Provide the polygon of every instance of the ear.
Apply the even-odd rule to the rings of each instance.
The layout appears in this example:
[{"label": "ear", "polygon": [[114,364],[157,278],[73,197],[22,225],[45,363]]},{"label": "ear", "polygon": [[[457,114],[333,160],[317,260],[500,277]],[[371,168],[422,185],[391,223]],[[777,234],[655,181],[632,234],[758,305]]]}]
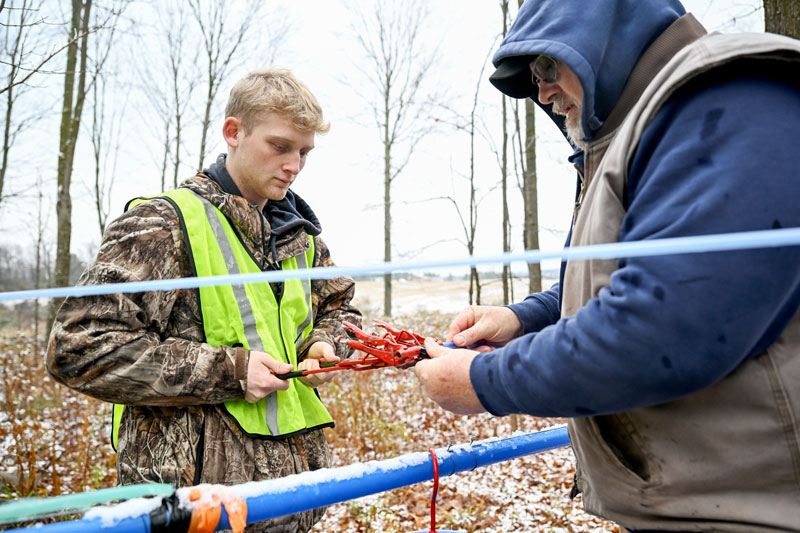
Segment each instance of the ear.
[{"label": "ear", "polygon": [[222,132],[225,140],[229,147],[234,148],[238,147],[239,141],[241,137],[244,133],[241,121],[235,117],[227,117],[223,123]]}]

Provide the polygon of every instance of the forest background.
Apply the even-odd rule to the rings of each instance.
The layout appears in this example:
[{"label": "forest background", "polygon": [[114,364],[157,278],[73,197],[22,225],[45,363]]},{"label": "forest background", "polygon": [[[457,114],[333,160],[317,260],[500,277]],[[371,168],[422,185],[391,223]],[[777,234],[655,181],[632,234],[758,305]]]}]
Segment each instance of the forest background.
[{"label": "forest background", "polygon": [[[0,126],[4,140],[0,173],[0,287],[2,291],[72,284],[96,252],[104,225],[120,213],[128,199],[169,189],[212,162],[224,148],[220,133],[223,110],[231,84],[254,68],[275,64],[292,69],[317,95],[333,128],[317,145],[294,188],[315,209],[336,262],[341,266],[456,258],[535,248],[560,249],[568,228],[575,188],[574,169],[565,159],[572,150],[547,117],[524,102],[504,98],[488,82],[491,57],[521,1],[255,0],[0,0]],[[89,490],[114,485],[114,456],[107,442],[107,406],[53,384],[41,365],[50,311],[34,301],[16,301],[0,307],[1,410],[0,415],[0,487],[5,498]],[[339,424],[329,435],[338,464],[388,457],[435,446],[545,427],[564,421],[528,418],[452,417],[424,399],[407,373],[378,372],[340,376],[325,398]],[[440,497],[445,523],[473,531],[615,531],[615,526],[591,518],[566,497],[575,461],[567,449],[488,468],[445,486]],[[449,315],[470,302],[501,304],[550,283],[557,263],[544,263],[541,270],[523,265],[479,272],[463,267],[361,280],[357,299],[369,318],[386,318],[422,333],[443,338]],[[419,530],[430,487],[421,485],[331,508],[319,531]],[[798,2],[768,0],[688,0],[683,3],[710,31],[764,31],[766,19],[776,32],[798,35]]]}]

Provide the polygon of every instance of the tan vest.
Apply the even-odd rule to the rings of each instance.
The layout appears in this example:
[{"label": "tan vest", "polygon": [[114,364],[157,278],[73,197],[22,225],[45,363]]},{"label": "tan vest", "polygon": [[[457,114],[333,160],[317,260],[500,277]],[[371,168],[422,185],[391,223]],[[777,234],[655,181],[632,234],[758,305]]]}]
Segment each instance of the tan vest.
[{"label": "tan vest", "polygon": [[[701,391],[661,405],[612,415],[572,419],[569,424],[570,436],[578,462],[577,481],[587,510],[634,529],[748,532],[800,531],[800,316],[798,312],[780,338],[764,352],[744,363],[720,382]],[[783,62],[784,68],[796,68],[800,61],[800,41],[768,34],[711,34],[700,37],[678,51],[657,73],[617,128],[589,147],[582,204],[577,209],[571,246],[617,242],[625,209],[622,201],[628,167],[642,133],[665,101],[682,85],[695,76],[743,56]],[[610,275],[618,268],[617,260],[569,261],[564,277],[562,317],[570,317],[609,284]]]}]

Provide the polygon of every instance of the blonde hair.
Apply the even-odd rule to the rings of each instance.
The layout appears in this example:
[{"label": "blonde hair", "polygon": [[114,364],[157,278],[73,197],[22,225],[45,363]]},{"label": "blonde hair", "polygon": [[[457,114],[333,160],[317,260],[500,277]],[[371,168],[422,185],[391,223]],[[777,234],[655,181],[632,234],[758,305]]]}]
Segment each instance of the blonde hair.
[{"label": "blonde hair", "polygon": [[254,71],[233,85],[225,111],[226,117],[237,117],[241,122],[246,134],[250,133],[264,114],[270,112],[281,113],[288,117],[294,126],[301,131],[312,131],[319,134],[327,133],[331,125],[324,120],[321,107],[310,90],[287,69],[271,67]]}]

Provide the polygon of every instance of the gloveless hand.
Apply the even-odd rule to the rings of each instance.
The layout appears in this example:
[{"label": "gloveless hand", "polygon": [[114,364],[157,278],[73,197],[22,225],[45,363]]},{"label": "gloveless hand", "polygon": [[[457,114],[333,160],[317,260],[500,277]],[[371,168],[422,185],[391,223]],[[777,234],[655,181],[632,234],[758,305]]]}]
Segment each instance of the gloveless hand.
[{"label": "gloveless hand", "polygon": [[273,375],[290,372],[294,369],[291,364],[281,362],[277,361],[268,354],[264,352],[256,351],[251,351],[249,356],[245,397],[248,402],[254,403],[265,397],[269,394],[277,390],[284,390],[288,389],[289,385],[288,381],[279,379]]},{"label": "gloveless hand", "polygon": [[[298,364],[298,370],[311,370],[321,368],[321,365],[326,364],[336,363],[340,361],[339,357],[335,355],[334,348],[329,343],[322,341],[317,341],[312,344],[307,353],[304,360]],[[315,388],[332,380],[334,376],[334,372],[323,372],[319,373],[311,374],[299,378],[305,385]]]},{"label": "gloveless hand", "polygon": [[470,378],[470,366],[473,359],[480,352],[463,349],[449,349],[441,346],[434,340],[429,338],[425,340],[425,348],[430,359],[419,360],[414,367],[414,372],[421,383],[425,394],[445,409],[458,414],[472,414],[485,412],[472,386]]},{"label": "gloveless hand", "polygon": [[450,325],[446,340],[454,343],[459,346],[468,346],[481,342],[489,342],[495,344],[504,344],[522,334],[522,326],[516,314],[510,308],[499,306],[469,306],[459,313]]}]

